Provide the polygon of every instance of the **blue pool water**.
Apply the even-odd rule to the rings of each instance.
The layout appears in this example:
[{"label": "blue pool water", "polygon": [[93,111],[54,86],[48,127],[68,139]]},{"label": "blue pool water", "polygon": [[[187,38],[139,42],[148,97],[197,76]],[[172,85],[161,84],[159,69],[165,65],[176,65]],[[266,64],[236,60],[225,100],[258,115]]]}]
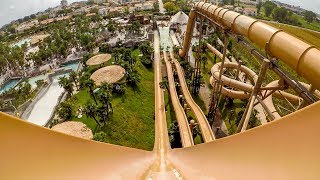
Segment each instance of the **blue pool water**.
[{"label": "blue pool water", "polygon": [[44,80],[48,77],[47,74],[45,75],[41,75],[29,78],[28,81],[30,84],[33,90],[34,89],[37,87],[36,82],[39,80]]},{"label": "blue pool water", "polygon": [[19,81],[19,79],[14,79],[10,80],[3,85],[0,89],[0,94],[2,94],[7,91],[14,87]]},{"label": "blue pool water", "polygon": [[31,40],[30,38],[26,38],[28,39],[24,39],[13,45],[13,46],[17,46],[21,47],[24,43],[28,43],[29,44]]},{"label": "blue pool water", "polygon": [[77,71],[79,66],[79,62],[74,62],[72,63],[66,64],[63,66],[67,69],[71,69],[76,72]]}]

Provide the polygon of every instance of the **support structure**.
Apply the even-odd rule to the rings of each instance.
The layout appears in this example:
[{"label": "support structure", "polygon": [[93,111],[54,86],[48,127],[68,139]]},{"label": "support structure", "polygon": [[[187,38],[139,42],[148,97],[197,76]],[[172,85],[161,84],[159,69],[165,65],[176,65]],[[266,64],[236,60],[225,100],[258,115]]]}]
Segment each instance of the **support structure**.
[{"label": "support structure", "polygon": [[193,94],[197,95],[199,93],[200,87],[201,69],[201,55],[202,47],[201,49],[202,44],[203,30],[203,19],[204,18],[200,17],[199,28],[199,42],[197,52],[197,56],[195,60],[196,60],[194,69],[193,86]]},{"label": "support structure", "polygon": [[224,40],[223,55],[221,64],[219,77],[215,84],[215,85],[213,88],[212,98],[211,101],[208,114],[208,119],[210,119],[212,123],[213,122],[215,117],[218,106],[218,102],[220,98],[221,89],[223,85],[222,84],[222,80],[221,80],[223,72],[223,69],[226,58],[227,49],[228,37],[227,33],[225,33]]},{"label": "support structure", "polygon": [[267,59],[264,59],[261,68],[257,82],[254,87],[254,89],[252,93],[244,113],[241,119],[237,129],[237,132],[242,132],[246,130],[249,122],[256,99],[260,92],[260,89],[263,81],[266,74],[266,72],[270,63],[271,62]]}]

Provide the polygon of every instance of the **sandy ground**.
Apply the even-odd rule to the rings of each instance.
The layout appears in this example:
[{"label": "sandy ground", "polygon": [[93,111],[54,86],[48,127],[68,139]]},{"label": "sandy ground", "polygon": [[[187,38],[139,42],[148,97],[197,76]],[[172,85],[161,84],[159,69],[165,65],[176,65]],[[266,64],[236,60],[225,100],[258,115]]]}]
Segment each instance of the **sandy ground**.
[{"label": "sandy ground", "polygon": [[93,134],[91,130],[84,124],[81,122],[68,121],[57,125],[53,127],[52,126],[52,131],[53,130],[70,135],[86,139],[91,139],[93,138]]},{"label": "sandy ground", "polygon": [[86,64],[90,66],[102,64],[106,62],[111,59],[112,55],[111,57],[111,54],[101,54],[97,55],[89,59],[86,63]]},{"label": "sandy ground", "polygon": [[122,78],[124,77],[125,73],[125,69],[120,66],[116,65],[112,65],[100,69],[96,71],[91,75],[90,79],[94,80],[97,86],[101,85],[101,83],[105,82],[110,83],[114,83],[118,81]]}]

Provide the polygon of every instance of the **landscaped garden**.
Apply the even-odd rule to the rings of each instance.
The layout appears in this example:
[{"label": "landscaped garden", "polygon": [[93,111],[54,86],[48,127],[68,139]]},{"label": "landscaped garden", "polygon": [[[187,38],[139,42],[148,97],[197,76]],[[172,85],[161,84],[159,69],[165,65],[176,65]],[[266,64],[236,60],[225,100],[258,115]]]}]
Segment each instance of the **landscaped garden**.
[{"label": "landscaped garden", "polygon": [[[84,68],[76,77],[76,82],[74,83],[71,77],[70,82],[74,84],[78,84],[80,90],[76,93],[71,93],[70,98],[61,104],[58,113],[62,119],[74,121],[79,121],[85,124],[92,130],[94,135],[93,139],[99,141],[120,145],[148,150],[152,150],[154,142],[154,78],[152,66],[152,50],[148,44],[143,44],[138,48],[133,50],[121,48],[115,50],[111,59],[102,65],[90,66]],[[99,86],[90,78],[91,74],[106,65],[118,65],[122,67],[126,70],[125,77],[113,84],[103,83]],[[90,56],[86,56],[83,61],[88,60]],[[68,85],[74,87],[71,89],[76,89],[74,85]],[[145,59],[149,59],[147,62]]]}]

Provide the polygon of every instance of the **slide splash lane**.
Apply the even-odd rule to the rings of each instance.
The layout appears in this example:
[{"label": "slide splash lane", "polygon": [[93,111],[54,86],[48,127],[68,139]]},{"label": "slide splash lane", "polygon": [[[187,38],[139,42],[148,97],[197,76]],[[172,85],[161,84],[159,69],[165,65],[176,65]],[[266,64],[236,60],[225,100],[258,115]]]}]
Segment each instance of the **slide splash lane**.
[{"label": "slide splash lane", "polygon": [[154,31],[154,70],[155,76],[154,74],[155,96],[155,142],[153,150],[155,154],[155,158],[156,158],[154,162],[145,173],[143,176],[143,179],[182,179],[181,175],[172,165],[168,160],[167,155],[171,150],[168,134],[166,118],[165,111],[164,94],[163,90],[160,86],[160,82],[162,81],[161,68],[160,45],[160,37],[158,31]]},{"label": "slide splash lane", "polygon": [[181,67],[179,62],[174,58],[173,52],[170,52],[170,56],[176,67],[179,79],[179,83],[180,83],[183,94],[187,103],[191,109],[194,114],[196,118],[201,131],[204,142],[209,142],[215,140],[215,137],[209,124],[209,123],[200,107],[196,104],[191,95],[188,89],[187,82],[186,84],[184,73],[182,67]]},{"label": "slide splash lane", "polygon": [[186,116],[185,112],[179,101],[178,95],[176,91],[175,83],[173,75],[172,67],[171,62],[168,61],[167,53],[164,51],[163,50],[163,54],[166,66],[168,78],[169,85],[169,89],[172,103],[174,108],[177,120],[179,127],[180,134],[181,138],[182,146],[185,147],[193,146],[194,144],[193,138],[191,132],[189,125],[188,120]]}]

